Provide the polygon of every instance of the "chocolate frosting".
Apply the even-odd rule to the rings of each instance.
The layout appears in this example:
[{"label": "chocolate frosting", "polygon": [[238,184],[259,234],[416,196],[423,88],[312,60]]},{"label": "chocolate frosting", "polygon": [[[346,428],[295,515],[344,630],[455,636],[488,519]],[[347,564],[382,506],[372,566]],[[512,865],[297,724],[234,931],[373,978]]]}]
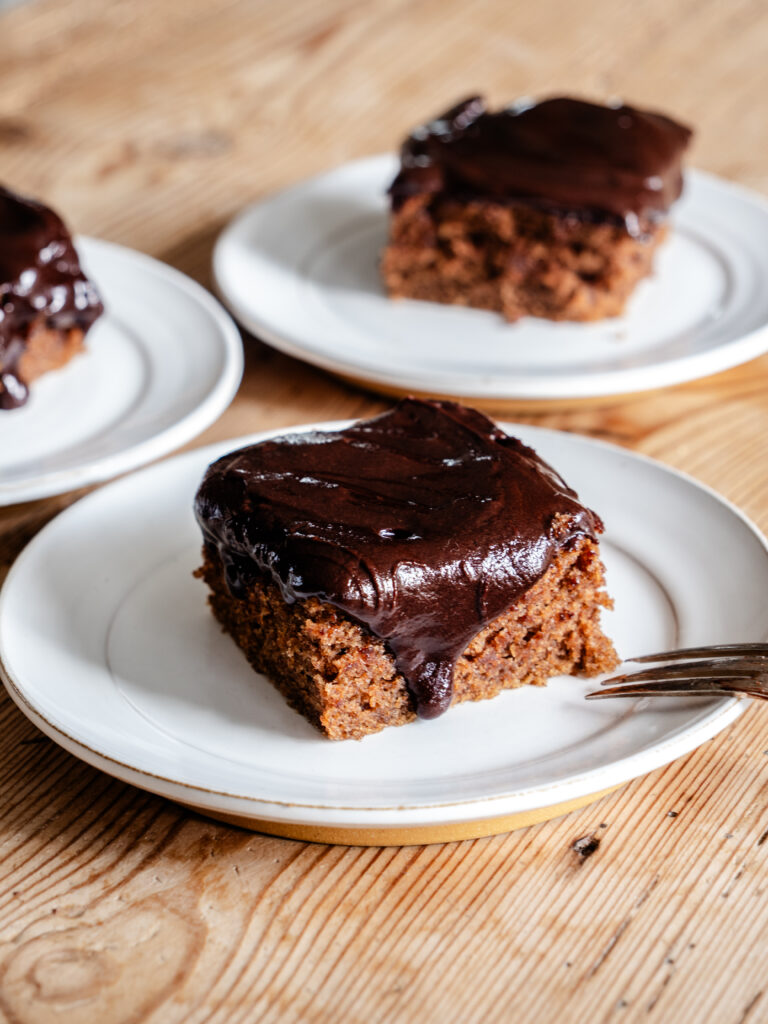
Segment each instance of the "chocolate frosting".
[{"label": "chocolate frosting", "polygon": [[24,403],[27,396],[26,384],[18,377],[18,362],[24,351],[30,328],[34,322],[42,320],[54,328],[65,330],[76,327],[86,332],[104,310],[95,287],[84,277],[69,233],[58,215],[40,203],[14,193],[0,185],[0,408],[12,408]]},{"label": "chocolate frosting", "polygon": [[693,134],[690,129],[661,114],[643,111],[624,105],[604,106],[569,98],[554,98],[533,104],[523,102],[495,112],[489,111],[482,96],[463,101],[427,125],[417,128],[404,144],[401,154],[401,169],[390,190],[395,205],[414,194],[434,193],[508,201],[524,201],[565,211],[584,212],[623,220],[634,234],[640,217],[657,218],[665,213],[682,191],[681,157]]},{"label": "chocolate frosting", "polygon": [[579,535],[593,536],[603,528],[598,517],[579,503],[577,496],[532,450],[494,426],[483,414],[454,403],[403,399],[392,411],[337,432],[290,434],[230,453],[209,466],[197,495],[194,509],[206,543],[219,550],[232,594],[241,597],[258,572],[270,574],[287,602],[314,596],[341,609],[387,643],[423,717],[431,718],[445,711],[451,700],[454,663],[471,640],[544,574],[558,550]]}]

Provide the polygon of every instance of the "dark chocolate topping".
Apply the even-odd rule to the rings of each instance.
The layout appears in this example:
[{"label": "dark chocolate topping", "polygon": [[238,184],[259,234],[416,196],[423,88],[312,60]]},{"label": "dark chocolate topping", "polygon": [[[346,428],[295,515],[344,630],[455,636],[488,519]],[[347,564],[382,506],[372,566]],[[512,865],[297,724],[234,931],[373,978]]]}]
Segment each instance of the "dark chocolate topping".
[{"label": "dark chocolate topping", "polygon": [[195,511],[206,542],[219,550],[232,594],[241,596],[257,572],[270,573],[287,602],[312,596],[336,606],[386,641],[423,717],[442,714],[451,700],[454,663],[471,640],[544,574],[558,550],[580,535],[593,536],[603,528],[598,517],[580,504],[575,493],[532,450],[494,426],[483,414],[454,403],[405,399],[392,411],[337,432],[287,435],[228,454],[210,466],[196,496]]},{"label": "dark chocolate topping", "polygon": [[23,403],[27,388],[17,375],[17,363],[24,350],[29,331],[33,323],[43,321],[54,328],[65,330],[76,327],[86,332],[104,310],[97,292],[83,274],[69,233],[58,215],[40,203],[18,195],[0,185],[0,408],[10,408]]},{"label": "dark chocolate topping", "polygon": [[481,97],[474,97],[462,102],[430,123],[415,130],[403,146],[401,170],[390,189],[395,204],[411,195],[429,193],[542,203],[566,211],[593,211],[626,221],[643,216],[658,217],[666,211],[682,191],[681,157],[692,136],[691,130],[661,114],[638,110],[629,106],[603,106],[569,98],[553,98],[532,105],[523,103],[491,113]]}]

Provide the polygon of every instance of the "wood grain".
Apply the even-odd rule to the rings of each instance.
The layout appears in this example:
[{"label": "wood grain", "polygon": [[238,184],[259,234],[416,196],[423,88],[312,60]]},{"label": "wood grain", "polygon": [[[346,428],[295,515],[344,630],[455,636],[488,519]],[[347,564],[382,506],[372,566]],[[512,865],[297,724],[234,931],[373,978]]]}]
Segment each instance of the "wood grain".
[{"label": "wood grain", "polygon": [[[568,817],[493,839],[402,849],[333,848],[260,836],[212,822],[101,775],[43,739],[3,694],[0,706],[0,1020],[9,1024],[174,1024],[178,1022],[409,1022],[453,1024],[595,1020],[735,1024],[767,1021],[768,714],[754,707],[723,734],[683,759]],[[4,58],[0,73],[0,179],[57,204],[76,229],[143,249],[208,283],[212,240],[230,215],[252,199],[350,158],[390,149],[410,124],[471,90],[483,88],[496,100],[559,90],[659,106],[696,125],[695,164],[768,193],[767,9],[762,0],[649,0],[641,6],[622,0],[511,2],[496,0],[290,0],[98,0],[66,0],[23,5],[0,16]],[[716,377],[646,396],[567,405],[493,409],[521,420],[583,432],[636,448],[692,473],[727,495],[768,531],[768,357]],[[301,421],[372,414],[388,403],[248,340],[246,374],[236,402],[195,444]],[[71,495],[0,511],[0,572],[49,518],[77,496]]]}]

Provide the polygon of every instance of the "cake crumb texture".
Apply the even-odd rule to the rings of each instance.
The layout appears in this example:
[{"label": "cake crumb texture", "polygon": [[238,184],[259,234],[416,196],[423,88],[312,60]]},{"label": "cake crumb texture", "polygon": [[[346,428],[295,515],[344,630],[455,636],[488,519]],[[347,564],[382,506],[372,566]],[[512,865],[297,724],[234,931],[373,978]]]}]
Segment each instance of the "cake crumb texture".
[{"label": "cake crumb texture", "polygon": [[[406,724],[416,717],[415,704],[385,642],[331,604],[312,597],[286,604],[278,587],[267,574],[256,574],[244,598],[233,597],[226,583],[223,564],[215,545],[203,546],[203,566],[196,572],[210,587],[209,601],[214,614],[257,671],[265,673],[290,704],[331,740],[358,739],[390,726]],[[604,588],[604,570],[596,541],[582,535],[559,551],[543,576],[520,597],[508,611],[491,621],[470,643],[455,663],[453,703],[492,698],[504,689],[545,684],[549,677],[564,674],[592,676],[613,669],[619,661],[612,644],[600,628],[600,611],[613,605]]]},{"label": "cake crumb texture", "polygon": [[482,308],[502,314],[510,322],[527,315],[555,320],[592,321],[620,315],[638,282],[652,272],[654,253],[668,232],[664,223],[645,222],[637,236],[631,235],[623,224],[605,220],[597,222],[527,206],[483,201],[462,202],[419,195],[407,199],[392,213],[389,242],[382,254],[381,271],[389,296]]}]

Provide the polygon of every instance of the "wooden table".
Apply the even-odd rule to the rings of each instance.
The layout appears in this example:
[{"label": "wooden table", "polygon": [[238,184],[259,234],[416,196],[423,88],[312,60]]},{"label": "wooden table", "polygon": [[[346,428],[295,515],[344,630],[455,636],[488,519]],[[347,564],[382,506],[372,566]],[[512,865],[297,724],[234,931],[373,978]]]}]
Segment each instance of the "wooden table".
[{"label": "wooden table", "polygon": [[[403,849],[328,847],[266,837],[217,824],[99,774],[43,738],[3,695],[0,704],[0,1017],[4,1024],[173,1024],[177,1022],[491,1022],[642,1021],[740,1024],[767,1021],[768,713],[754,706],[735,725],[691,755],[567,817],[497,838]],[[412,123],[472,89],[485,88],[495,100],[564,90],[602,99],[616,94],[668,110],[698,126],[694,163],[768,193],[768,7],[760,0],[651,0],[645,3],[494,0],[251,0],[67,0],[21,6],[0,17],[0,179],[43,197],[65,212],[74,228],[150,252],[208,284],[211,244],[223,224],[247,201],[350,158],[389,149]],[[518,419],[607,438],[681,467],[725,494],[768,530],[768,357],[714,378],[633,399],[518,411]],[[387,403],[248,340],[246,375],[235,403],[196,444],[273,426],[377,412]],[[70,495],[1,512],[0,559],[5,567],[45,520],[74,499]],[[573,849],[574,841],[594,834],[601,845],[587,860]]]}]

